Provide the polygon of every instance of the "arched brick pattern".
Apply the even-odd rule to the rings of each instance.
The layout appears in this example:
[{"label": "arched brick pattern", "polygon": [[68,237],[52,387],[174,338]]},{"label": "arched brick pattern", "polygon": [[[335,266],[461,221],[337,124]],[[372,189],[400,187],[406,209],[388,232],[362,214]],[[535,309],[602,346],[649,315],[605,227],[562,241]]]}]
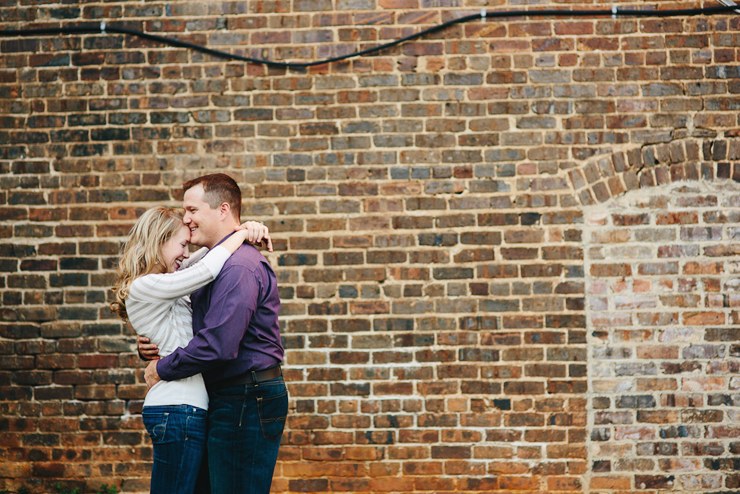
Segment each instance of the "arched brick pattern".
[{"label": "arched brick pattern", "polygon": [[698,180],[731,179],[740,182],[740,141],[733,132],[728,132],[727,138],[685,138],[663,143],[651,144],[626,151],[618,151],[610,155],[597,157],[568,172],[568,177],[580,204],[585,206],[606,202],[610,199],[631,190],[658,185],[662,185],[684,180]]}]

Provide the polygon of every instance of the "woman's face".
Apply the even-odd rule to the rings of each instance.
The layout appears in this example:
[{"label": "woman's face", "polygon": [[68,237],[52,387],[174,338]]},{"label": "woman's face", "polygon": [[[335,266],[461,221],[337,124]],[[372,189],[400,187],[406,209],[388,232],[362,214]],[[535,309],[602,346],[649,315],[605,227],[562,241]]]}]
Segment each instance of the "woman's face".
[{"label": "woman's face", "polygon": [[177,271],[185,258],[189,258],[190,229],[183,224],[182,228],[166,242],[161,247],[162,260],[166,272],[171,273]]}]

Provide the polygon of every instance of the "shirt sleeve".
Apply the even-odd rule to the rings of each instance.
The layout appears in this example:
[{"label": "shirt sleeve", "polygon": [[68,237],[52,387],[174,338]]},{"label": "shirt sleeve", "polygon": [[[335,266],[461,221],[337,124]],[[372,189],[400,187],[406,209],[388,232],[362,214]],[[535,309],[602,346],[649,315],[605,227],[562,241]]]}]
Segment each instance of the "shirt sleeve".
[{"label": "shirt sleeve", "polygon": [[202,259],[207,255],[209,251],[207,247],[203,247],[189,255],[191,256],[183,261],[181,269],[187,268],[193,265],[198,262]]},{"label": "shirt sleeve", "polygon": [[157,361],[157,372],[163,380],[171,381],[191,376],[216,367],[237,358],[240,345],[259,303],[262,287],[254,272],[242,265],[228,265],[212,285],[210,305],[204,320],[204,325],[185,348],[178,348],[175,352]]},{"label": "shirt sleeve", "polygon": [[138,278],[132,283],[129,294],[130,298],[143,301],[152,300],[160,301],[175,300],[183,296],[187,295],[211,282],[217,277],[230,254],[228,250],[222,247],[216,247],[203,257],[202,262],[197,262],[189,267],[173,273],[151,274]]}]

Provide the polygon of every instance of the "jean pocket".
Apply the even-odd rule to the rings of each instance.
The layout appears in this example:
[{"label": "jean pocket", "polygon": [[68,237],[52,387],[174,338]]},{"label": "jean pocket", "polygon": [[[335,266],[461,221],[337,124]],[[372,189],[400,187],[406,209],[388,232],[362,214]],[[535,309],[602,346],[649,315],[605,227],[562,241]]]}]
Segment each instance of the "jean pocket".
[{"label": "jean pocket", "polygon": [[257,397],[257,408],[263,437],[268,440],[273,442],[279,440],[285,427],[288,409],[288,399],[287,392],[282,392],[284,393],[274,396]]},{"label": "jean pocket", "polygon": [[169,413],[166,412],[162,413],[151,413],[143,412],[142,417],[146,429],[151,439],[153,444],[162,443],[165,438]]}]

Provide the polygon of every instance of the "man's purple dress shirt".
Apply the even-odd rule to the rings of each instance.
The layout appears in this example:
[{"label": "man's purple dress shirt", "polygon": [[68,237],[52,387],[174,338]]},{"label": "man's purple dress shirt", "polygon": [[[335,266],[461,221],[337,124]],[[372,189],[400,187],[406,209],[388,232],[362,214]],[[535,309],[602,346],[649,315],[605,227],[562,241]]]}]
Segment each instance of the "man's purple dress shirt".
[{"label": "man's purple dress shirt", "polygon": [[159,360],[156,370],[163,380],[171,381],[202,373],[208,388],[225,379],[269,368],[282,362],[284,351],[281,341],[278,320],[280,304],[276,277],[269,263],[255,247],[245,244],[240,247],[226,262],[217,278],[212,283],[191,294],[194,337],[187,346]]}]

